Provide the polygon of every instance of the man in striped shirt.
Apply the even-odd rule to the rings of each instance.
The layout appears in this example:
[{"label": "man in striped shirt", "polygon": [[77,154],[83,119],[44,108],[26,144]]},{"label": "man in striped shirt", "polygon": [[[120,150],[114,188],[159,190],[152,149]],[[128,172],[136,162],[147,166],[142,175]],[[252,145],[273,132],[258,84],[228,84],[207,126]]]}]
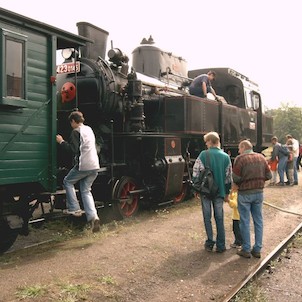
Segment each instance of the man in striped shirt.
[{"label": "man in striped shirt", "polygon": [[[253,152],[252,144],[248,140],[244,140],[239,143],[239,154],[234,161],[233,170],[233,177],[234,187],[238,188],[238,208],[240,216],[240,230],[242,237],[242,249],[237,251],[237,255],[247,258],[251,258],[252,255],[257,258],[261,258],[261,253],[263,234],[263,219],[262,214],[263,194],[263,190],[265,183],[265,181],[271,179],[272,175],[267,162],[263,155],[258,153]],[[254,224],[255,242],[251,250],[250,231],[250,215],[252,215]]]}]

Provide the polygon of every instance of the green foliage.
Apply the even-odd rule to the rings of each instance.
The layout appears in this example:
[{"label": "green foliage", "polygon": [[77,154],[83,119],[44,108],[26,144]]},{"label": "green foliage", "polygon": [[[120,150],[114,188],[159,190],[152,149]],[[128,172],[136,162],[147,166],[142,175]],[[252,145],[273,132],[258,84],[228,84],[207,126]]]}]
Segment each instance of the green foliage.
[{"label": "green foliage", "polygon": [[104,277],[100,277],[98,280],[103,283],[106,284],[116,284],[116,283],[115,279],[111,276],[102,276]]},{"label": "green foliage", "polygon": [[264,294],[259,286],[256,281],[251,283],[250,283],[243,288],[236,296],[236,297],[231,300],[233,302],[251,302],[249,301],[258,302],[267,302],[267,300]]},{"label": "green foliage", "polygon": [[42,296],[47,292],[46,286],[38,285],[35,285],[31,286],[24,286],[18,287],[16,294],[16,296],[20,299],[33,298],[37,297]]},{"label": "green foliage", "polygon": [[274,135],[276,135],[281,143],[287,142],[285,136],[290,133],[293,137],[302,142],[302,107],[292,107],[287,103],[282,105],[280,108],[272,110],[270,112],[274,119]]}]

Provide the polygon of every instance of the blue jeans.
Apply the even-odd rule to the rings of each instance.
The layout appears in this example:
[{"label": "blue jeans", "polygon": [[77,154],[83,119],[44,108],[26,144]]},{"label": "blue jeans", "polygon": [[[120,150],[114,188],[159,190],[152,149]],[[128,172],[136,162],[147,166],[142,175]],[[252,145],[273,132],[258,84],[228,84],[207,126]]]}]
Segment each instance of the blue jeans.
[{"label": "blue jeans", "polygon": [[242,194],[241,195],[239,191],[238,198],[238,209],[240,216],[240,230],[242,238],[242,249],[247,252],[251,252],[250,227],[250,215],[252,215],[254,225],[255,243],[252,249],[256,252],[260,252],[262,247],[263,233],[263,219],[262,214],[263,196],[263,192],[254,193],[250,194]]},{"label": "blue jeans", "polygon": [[216,246],[218,250],[225,250],[225,238],[224,219],[223,202],[224,202],[223,198],[219,197],[213,200],[213,201],[202,195],[201,200],[202,210],[207,238],[205,245],[209,247],[213,247],[215,243],[213,239],[213,231],[211,219],[212,217],[212,205],[214,212],[214,217],[216,224],[217,235],[216,240]]},{"label": "blue jeans", "polygon": [[80,191],[83,204],[86,216],[88,221],[90,221],[93,219],[98,219],[97,211],[95,205],[93,197],[91,193],[91,187],[98,174],[98,170],[84,171],[79,171],[77,167],[73,167],[66,176],[63,181],[64,186],[66,191],[67,203],[67,207],[69,211],[75,211],[80,210],[80,206],[77,198],[74,185],[78,182],[80,182]]},{"label": "blue jeans", "polygon": [[284,157],[280,157],[279,159],[278,166],[278,171],[280,182],[280,183],[284,183],[284,175],[286,171],[287,161],[288,158],[285,155]]}]

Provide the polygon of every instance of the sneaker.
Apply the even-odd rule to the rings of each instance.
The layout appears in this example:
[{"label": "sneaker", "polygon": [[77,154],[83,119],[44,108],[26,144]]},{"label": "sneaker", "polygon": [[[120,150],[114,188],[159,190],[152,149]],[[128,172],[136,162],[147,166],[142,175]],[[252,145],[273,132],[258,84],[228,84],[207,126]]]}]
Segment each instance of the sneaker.
[{"label": "sneaker", "polygon": [[252,256],[256,258],[261,258],[261,253],[259,252],[257,252],[253,250],[252,249],[251,254]]},{"label": "sneaker", "polygon": [[251,253],[249,252],[247,252],[241,249],[242,250],[238,250],[237,252],[237,256],[238,255],[245,258],[251,258]]},{"label": "sneaker", "polygon": [[285,184],[280,182],[275,185],[277,186],[285,186]]},{"label": "sneaker", "polygon": [[91,222],[91,226],[92,230],[93,233],[101,231],[100,230],[100,221],[97,217],[95,220],[94,218]]},{"label": "sneaker", "polygon": [[226,248],[220,249],[216,248],[216,253],[222,253],[226,251]]},{"label": "sneaker", "polygon": [[83,215],[81,214],[85,213],[81,210],[71,211],[67,209],[65,209],[64,211],[63,209],[63,214],[70,215],[74,215],[72,216],[79,217]]}]

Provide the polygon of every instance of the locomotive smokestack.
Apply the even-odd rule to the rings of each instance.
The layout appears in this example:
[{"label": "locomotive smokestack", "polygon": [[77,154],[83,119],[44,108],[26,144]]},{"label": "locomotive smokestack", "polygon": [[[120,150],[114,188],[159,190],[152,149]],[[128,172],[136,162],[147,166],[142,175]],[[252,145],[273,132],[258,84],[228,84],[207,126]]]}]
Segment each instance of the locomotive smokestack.
[{"label": "locomotive smokestack", "polygon": [[79,22],[77,23],[78,31],[79,35],[86,37],[94,41],[94,43],[87,42],[86,46],[82,47],[81,46],[81,50],[82,56],[92,59],[96,60],[99,56],[104,59],[105,59],[107,43],[107,39],[109,34],[108,32],[89,23],[85,22]]}]

